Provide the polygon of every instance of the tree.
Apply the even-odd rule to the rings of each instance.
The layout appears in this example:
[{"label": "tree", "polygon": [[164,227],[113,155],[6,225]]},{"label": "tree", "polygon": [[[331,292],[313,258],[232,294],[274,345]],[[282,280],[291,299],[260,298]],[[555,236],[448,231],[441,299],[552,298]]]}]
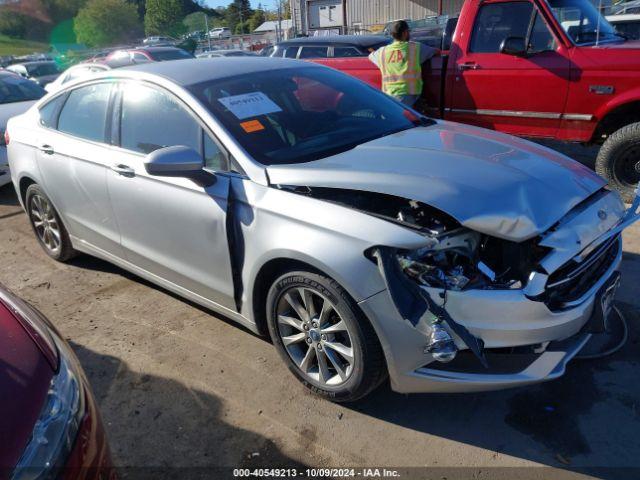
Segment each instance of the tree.
[{"label": "tree", "polygon": [[252,32],[256,29],[266,21],[266,17],[265,12],[262,8],[261,4],[259,4],[257,9],[253,13],[249,20],[249,32]]},{"label": "tree", "polygon": [[141,28],[135,5],[131,4],[124,0],[89,0],[87,4],[80,10],[74,20],[74,28],[78,41],[89,46],[100,46],[123,42],[131,39],[140,34]]},{"label": "tree", "polygon": [[185,27],[187,32],[204,31],[207,23],[205,23],[205,16],[207,16],[208,24],[209,25],[213,24],[210,18],[203,12],[195,12],[187,15],[183,20],[183,24]]},{"label": "tree", "polygon": [[184,17],[183,10],[183,4],[181,0],[146,0],[146,11],[144,20],[145,26],[145,31],[146,35],[178,35],[184,28],[181,21]]},{"label": "tree", "polygon": [[[251,9],[249,0],[234,0],[227,8],[225,12],[225,19],[228,26],[233,32],[240,33],[248,33],[248,22],[253,13],[252,9]],[[239,25],[240,23],[240,28],[235,28]]]}]

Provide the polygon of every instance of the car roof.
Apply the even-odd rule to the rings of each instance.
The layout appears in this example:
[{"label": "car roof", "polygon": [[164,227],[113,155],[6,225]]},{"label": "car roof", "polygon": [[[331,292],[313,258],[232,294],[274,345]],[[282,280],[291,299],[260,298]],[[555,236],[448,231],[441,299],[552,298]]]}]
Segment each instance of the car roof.
[{"label": "car roof", "polygon": [[329,36],[309,37],[295,38],[278,43],[279,46],[296,45],[304,45],[308,44],[319,45],[353,45],[366,48],[371,46],[380,44],[386,42],[390,42],[390,37],[382,35],[327,35]]},{"label": "car roof", "polygon": [[122,75],[126,76],[126,72],[137,71],[164,77],[181,86],[188,86],[207,81],[223,79],[241,75],[249,75],[272,70],[292,68],[324,68],[316,64],[290,59],[253,56],[243,57],[225,57],[188,59],[176,61],[158,62],[151,62],[128,67],[118,70],[118,76]]}]

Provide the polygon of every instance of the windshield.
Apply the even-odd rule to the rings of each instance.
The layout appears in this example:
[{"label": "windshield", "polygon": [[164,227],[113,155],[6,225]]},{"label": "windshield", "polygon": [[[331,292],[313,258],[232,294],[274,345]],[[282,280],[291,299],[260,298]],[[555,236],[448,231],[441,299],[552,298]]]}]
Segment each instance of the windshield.
[{"label": "windshield", "polygon": [[614,29],[589,0],[549,0],[549,3],[556,18],[566,32],[577,45],[592,44],[598,42],[616,40],[621,40],[624,38],[616,33]]},{"label": "windshield", "polygon": [[30,80],[26,80],[17,76],[8,75],[0,77],[0,104],[19,102],[25,101],[36,100],[45,95],[45,90],[36,83]]},{"label": "windshield", "polygon": [[41,76],[54,75],[59,73],[59,69],[55,63],[51,62],[52,63],[46,63],[31,65],[25,65],[29,76],[39,77]]},{"label": "windshield", "polygon": [[165,50],[148,52],[155,60],[160,61],[176,60],[193,58],[193,56],[186,51],[179,49],[173,50]]},{"label": "windshield", "polygon": [[302,67],[293,69],[281,69],[202,83],[189,88],[210,110],[253,158],[265,165],[299,163],[315,160],[348,150],[368,141],[417,126],[421,120],[413,113],[381,92],[365,85],[356,79],[327,68]]}]

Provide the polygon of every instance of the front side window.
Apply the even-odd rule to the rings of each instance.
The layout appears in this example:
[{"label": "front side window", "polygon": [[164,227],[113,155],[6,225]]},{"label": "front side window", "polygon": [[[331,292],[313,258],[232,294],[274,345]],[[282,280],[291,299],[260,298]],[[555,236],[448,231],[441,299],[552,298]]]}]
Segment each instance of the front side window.
[{"label": "front side window", "polygon": [[341,57],[339,58],[348,57],[354,57],[363,56],[358,49],[351,47],[334,47],[334,57]]},{"label": "front side window", "polygon": [[557,46],[555,38],[550,31],[542,15],[538,11],[531,30],[528,49],[529,53],[535,53],[555,50]]},{"label": "front side window", "polygon": [[79,88],[71,91],[60,113],[58,120],[58,130],[83,139],[99,142],[105,142],[105,129],[109,100],[112,83],[100,83]]},{"label": "front side window", "polygon": [[302,47],[301,52],[300,50],[299,58],[326,58],[328,55],[328,48],[326,47],[312,46],[314,47]]},{"label": "front side window", "polygon": [[10,74],[6,75],[0,76],[0,104],[37,100],[46,94],[45,90],[40,86],[34,82],[25,79],[16,75]]},{"label": "front side window", "polygon": [[615,33],[615,31],[609,22],[601,15],[593,4],[588,0],[548,0],[555,17],[567,34],[577,45],[591,44],[603,41],[619,41],[624,39]]},{"label": "front side window", "polygon": [[225,157],[219,146],[217,144],[208,134],[204,133],[203,146],[204,166],[209,169],[215,171],[220,171],[225,170],[226,164]]},{"label": "front side window", "polygon": [[125,85],[122,91],[122,98],[120,136],[121,147],[133,151],[147,154],[164,147],[182,145],[189,147],[200,153],[201,129],[198,123],[185,109],[180,103],[169,94],[142,84],[131,83]]},{"label": "front side window", "polygon": [[515,37],[526,38],[534,6],[528,2],[506,2],[504,3],[486,4],[481,7],[475,21],[471,42],[470,51],[477,53],[499,53],[502,42],[508,37]]},{"label": "front side window", "polygon": [[381,92],[364,86],[357,80],[334,70],[314,67],[300,67],[293,69],[279,69],[261,72],[255,75],[247,75],[205,82],[191,86],[189,90],[206,106],[254,159],[265,165],[308,162],[342,152],[374,139],[412,128],[420,124],[420,119],[404,107]]}]

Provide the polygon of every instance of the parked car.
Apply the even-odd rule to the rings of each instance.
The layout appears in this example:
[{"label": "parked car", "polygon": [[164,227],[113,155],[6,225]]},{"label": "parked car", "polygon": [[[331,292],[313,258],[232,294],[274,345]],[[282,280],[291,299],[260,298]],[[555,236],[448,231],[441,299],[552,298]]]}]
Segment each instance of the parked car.
[{"label": "parked car", "polygon": [[180,48],[171,47],[152,46],[154,47],[141,47],[130,49],[117,50],[111,53],[106,57],[105,62],[122,62],[134,64],[150,62],[177,60],[181,60],[195,58],[192,54]]},{"label": "parked car", "polygon": [[5,134],[6,126],[9,119],[13,116],[23,113],[39,99],[47,93],[37,84],[9,71],[4,71],[0,70],[0,187],[9,184],[11,181],[8,164]]},{"label": "parked car", "polygon": [[171,37],[163,36],[152,36],[144,39],[142,43],[146,46],[161,45],[172,45],[178,42],[177,40]]},{"label": "parked car", "polygon": [[89,384],[77,358],[68,344],[42,314],[0,285],[0,373],[1,405],[0,433],[3,443],[0,453],[0,468],[13,480],[49,478],[86,479],[115,479],[107,440],[98,408]]},{"label": "parked car", "polygon": [[[429,115],[523,136],[600,145],[595,169],[630,202],[640,178],[640,163],[636,150],[640,140],[640,92],[635,74],[639,69],[640,42],[627,40],[616,32],[589,0],[535,0],[520,2],[499,0],[488,2],[465,1],[458,19],[449,19],[444,31],[442,55],[434,57],[424,72],[425,87],[422,102],[416,106]],[[372,85],[380,86],[380,70],[366,58],[318,59],[312,60],[352,74]]]},{"label": "parked car", "polygon": [[[113,71],[73,84],[38,102],[26,113],[9,121],[9,159],[14,186],[46,254],[63,262],[79,251],[100,257],[265,335],[269,331],[273,343],[293,374],[312,391],[338,402],[358,399],[377,387],[389,373],[393,390],[401,392],[473,391],[512,387],[561,377],[567,363],[606,322],[619,278],[622,229],[640,219],[640,197],[628,212],[617,193],[606,189],[606,182],[581,164],[542,146],[496,132],[422,117],[379,91],[333,69],[291,60],[255,57],[151,63]],[[41,224],[42,210],[49,212],[48,223]]]},{"label": "parked car", "polygon": [[640,14],[640,0],[633,0],[632,1],[624,2],[617,5],[610,7],[610,15]]},{"label": "parked car", "polygon": [[96,73],[105,71],[110,69],[109,65],[105,63],[81,63],[71,67],[64,72],[54,81],[46,85],[45,90],[48,92],[53,92],[59,90],[62,86],[68,82],[82,77],[89,76]]},{"label": "parked car", "polygon": [[271,57],[301,58],[303,59],[337,57],[341,58],[346,57],[366,57],[373,51],[391,42],[390,37],[379,35],[329,35],[328,36],[297,38],[283,41],[273,46],[269,46],[262,50],[261,55]]},{"label": "parked car", "polygon": [[257,55],[252,52],[244,50],[238,49],[230,49],[228,50],[214,50],[210,51],[202,52],[196,55],[197,58],[205,58],[228,57],[236,57],[247,56],[252,57]]},{"label": "parked car", "polygon": [[19,75],[35,82],[44,87],[49,83],[55,80],[61,73],[59,68],[55,62],[51,61],[34,61],[32,62],[18,63],[7,66],[6,69]]},{"label": "parked car", "polygon": [[209,37],[213,39],[221,39],[230,38],[231,36],[231,32],[229,28],[225,27],[221,27],[219,28],[214,28],[209,31]]},{"label": "parked car", "polygon": [[624,36],[628,40],[640,40],[640,14],[620,14],[616,15],[610,15],[606,17],[607,21],[613,26],[616,32]]}]

